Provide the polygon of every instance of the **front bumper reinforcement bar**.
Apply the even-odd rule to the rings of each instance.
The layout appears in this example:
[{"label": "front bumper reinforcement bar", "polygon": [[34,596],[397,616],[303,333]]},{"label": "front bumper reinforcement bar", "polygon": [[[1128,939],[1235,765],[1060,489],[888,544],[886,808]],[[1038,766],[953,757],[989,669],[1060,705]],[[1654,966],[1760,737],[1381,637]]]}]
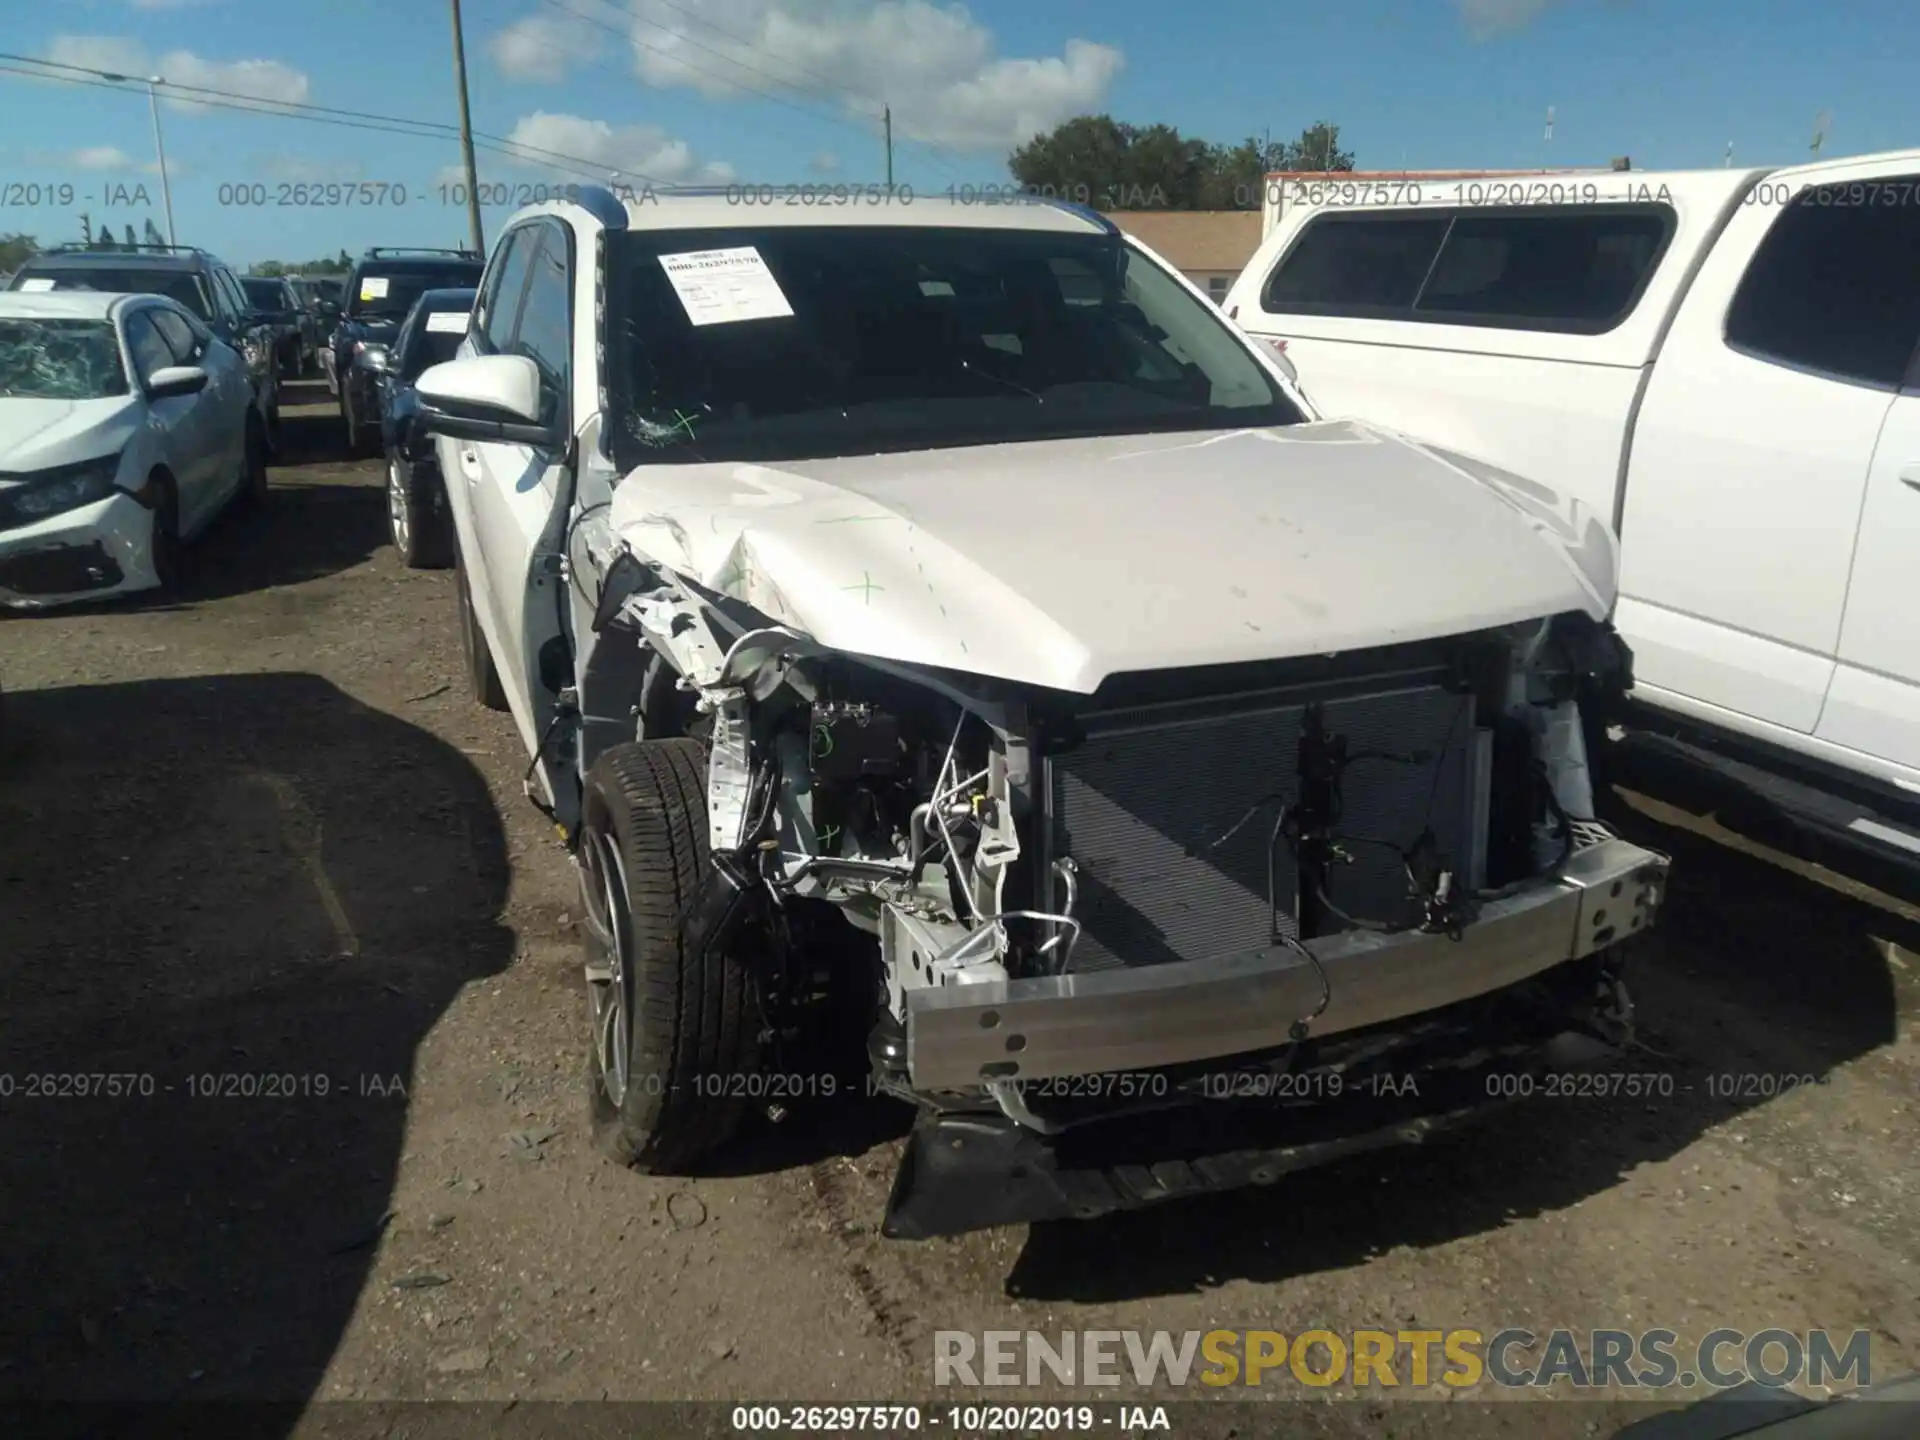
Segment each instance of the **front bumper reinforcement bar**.
[{"label": "front bumper reinforcement bar", "polygon": [[[1289,946],[1273,946],[1224,956],[1095,972],[921,989],[907,995],[907,1063],[911,1085],[921,1091],[966,1090],[993,1079],[1034,1079],[1145,1070],[1284,1046],[1294,1025],[1321,1004],[1321,980],[1314,967]],[[1668,857],[1614,837],[1575,851],[1560,870],[1488,902],[1458,941],[1440,933],[1350,931],[1305,942],[1324,970],[1332,997],[1310,1032],[1318,1038],[1401,1019],[1499,990],[1647,930],[1665,893]]]}]

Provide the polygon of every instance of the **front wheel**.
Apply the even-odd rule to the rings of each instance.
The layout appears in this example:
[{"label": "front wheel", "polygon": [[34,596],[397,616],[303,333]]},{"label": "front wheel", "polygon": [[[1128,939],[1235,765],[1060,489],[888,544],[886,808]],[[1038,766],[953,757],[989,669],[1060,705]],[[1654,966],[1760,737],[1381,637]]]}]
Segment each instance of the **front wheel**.
[{"label": "front wheel", "polygon": [[387,492],[391,539],[403,564],[412,569],[442,569],[449,563],[452,544],[451,526],[437,467],[428,462],[411,462],[397,449],[389,450]]},{"label": "front wheel", "polygon": [[603,753],[586,778],[578,865],[585,904],[584,942],[592,1045],[588,1073],[590,1117],[596,1145],[620,1163],[654,1173],[674,1173],[734,1136],[746,1114],[749,1077],[759,1073],[764,1054],[760,1009],[747,967],[737,955],[692,950],[683,943],[683,922],[709,871],[705,754],[700,742],[685,737],[619,745]]},{"label": "front wheel", "polygon": [[259,507],[266,503],[269,493],[268,448],[265,429],[259,419],[250,412],[247,422],[243,464],[243,476],[239,492],[240,502],[251,507]]},{"label": "front wheel", "polygon": [[454,556],[457,621],[471,693],[477,702],[490,710],[507,711],[509,706],[505,691],[475,611],[468,573],[459,546],[454,544]]},{"label": "front wheel", "polygon": [[179,530],[178,493],[171,480],[163,475],[155,475],[149,482],[157,494],[153,505],[149,555],[159,592],[166,594],[177,589],[183,573],[182,546]]}]

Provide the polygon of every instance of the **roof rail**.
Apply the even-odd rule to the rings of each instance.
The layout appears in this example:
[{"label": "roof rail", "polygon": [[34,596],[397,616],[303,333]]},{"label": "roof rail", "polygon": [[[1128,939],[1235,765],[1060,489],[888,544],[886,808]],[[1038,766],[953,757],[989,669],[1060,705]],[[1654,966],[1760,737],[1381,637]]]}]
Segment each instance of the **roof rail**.
[{"label": "roof rail", "polygon": [[172,253],[204,255],[209,254],[201,247],[142,242],[131,250],[117,242],[110,248],[97,247],[84,242],[69,241],[47,248],[39,253],[46,254],[92,253],[106,255],[122,255],[144,253]]},{"label": "roof rail", "polygon": [[387,256],[410,255],[443,255],[476,259],[481,258],[478,252],[468,248],[430,247],[376,247],[368,247],[362,258],[378,258]]}]

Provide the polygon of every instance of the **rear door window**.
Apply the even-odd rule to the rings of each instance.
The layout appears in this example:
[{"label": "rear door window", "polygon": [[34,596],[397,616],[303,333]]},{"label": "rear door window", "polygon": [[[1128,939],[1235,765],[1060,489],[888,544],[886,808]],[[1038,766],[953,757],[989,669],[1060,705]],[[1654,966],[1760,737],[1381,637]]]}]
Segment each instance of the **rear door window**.
[{"label": "rear door window", "polygon": [[[1920,203],[1920,174],[1831,188],[1845,193],[1838,199],[1818,188],[1804,193],[1776,219],[1749,265],[1727,314],[1726,343],[1761,359],[1887,388],[1899,387],[1920,344]],[[1865,203],[1851,192],[1885,187],[1888,197],[1904,194],[1907,203]]]}]

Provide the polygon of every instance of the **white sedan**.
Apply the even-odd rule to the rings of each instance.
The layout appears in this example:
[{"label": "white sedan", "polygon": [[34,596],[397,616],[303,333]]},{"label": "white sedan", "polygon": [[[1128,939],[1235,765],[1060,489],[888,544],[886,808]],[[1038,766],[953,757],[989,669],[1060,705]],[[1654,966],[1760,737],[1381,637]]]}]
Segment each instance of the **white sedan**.
[{"label": "white sedan", "polygon": [[231,500],[263,498],[267,487],[265,427],[253,399],[245,360],[181,306],[154,294],[0,293],[0,604],[29,609],[167,586],[177,577],[180,543],[200,532]]}]

